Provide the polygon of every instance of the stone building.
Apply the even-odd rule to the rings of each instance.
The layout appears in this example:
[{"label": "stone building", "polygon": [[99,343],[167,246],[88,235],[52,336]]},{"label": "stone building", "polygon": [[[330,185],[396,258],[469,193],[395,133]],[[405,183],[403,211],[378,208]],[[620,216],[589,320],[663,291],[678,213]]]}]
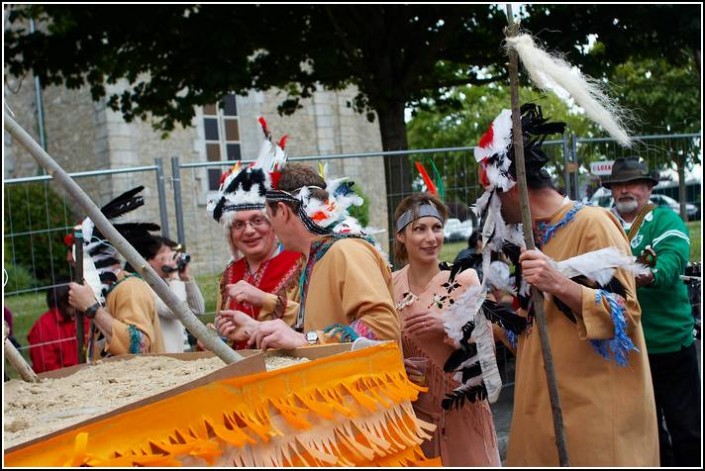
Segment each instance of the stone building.
[{"label": "stone building", "polygon": [[[125,122],[121,114],[108,109],[105,98],[94,103],[87,88],[75,90],[52,86],[43,90],[40,97],[36,92],[37,82],[30,76],[22,78],[6,77],[4,98],[16,121],[39,142],[39,115],[41,110],[47,152],[68,172],[155,167],[155,159],[162,159],[164,172],[168,236],[178,239],[172,163],[172,157],[178,157],[183,221],[183,241],[191,255],[196,273],[215,273],[223,268],[228,255],[222,230],[207,214],[205,204],[210,190],[216,189],[220,174],[228,165],[204,166],[209,162],[216,163],[235,159],[250,160],[257,158],[263,135],[256,118],[265,116],[276,140],[283,134],[289,134],[286,149],[290,158],[382,151],[378,122],[370,123],[346,105],[356,95],[353,89],[340,92],[316,92],[294,116],[279,117],[276,107],[281,98],[277,91],[252,92],[245,96],[227,95],[222,108],[212,105],[198,109],[190,127],[177,129],[166,136],[154,130],[148,121]],[[99,206],[126,190],[140,184],[144,185],[145,206],[125,217],[130,220],[160,222],[156,172],[152,169],[78,178],[77,182]],[[371,227],[386,228],[387,220],[384,167],[381,157],[336,159],[328,161],[328,173],[333,176],[348,175],[369,200]],[[3,165],[5,179],[42,175],[42,171],[31,156],[5,132]],[[54,182],[50,184],[61,195],[76,220],[66,222],[69,227],[82,216],[76,205]],[[108,86],[108,94],[120,92],[122,84]],[[383,244],[386,238],[384,233],[379,238]]]}]

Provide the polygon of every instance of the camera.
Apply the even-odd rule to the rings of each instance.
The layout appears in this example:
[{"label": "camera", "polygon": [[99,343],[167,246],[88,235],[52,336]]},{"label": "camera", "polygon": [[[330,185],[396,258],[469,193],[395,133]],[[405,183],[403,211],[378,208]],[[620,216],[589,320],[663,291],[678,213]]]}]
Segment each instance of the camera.
[{"label": "camera", "polygon": [[163,266],[162,269],[165,273],[171,273],[176,271],[180,272],[184,270],[186,266],[190,261],[191,257],[188,253],[182,252],[177,252],[175,255],[176,267],[167,266]]}]

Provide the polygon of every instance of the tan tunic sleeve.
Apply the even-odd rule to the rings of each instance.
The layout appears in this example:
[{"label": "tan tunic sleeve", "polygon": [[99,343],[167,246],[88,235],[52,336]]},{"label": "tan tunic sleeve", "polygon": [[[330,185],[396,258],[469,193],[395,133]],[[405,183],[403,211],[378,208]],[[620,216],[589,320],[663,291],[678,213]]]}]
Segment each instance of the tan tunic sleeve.
[{"label": "tan tunic sleeve", "polygon": [[[582,311],[576,316],[579,337],[582,339],[599,340],[613,339],[614,335],[613,309],[621,309],[626,323],[627,332],[630,333],[634,325],[640,324],[641,310],[636,295],[636,290],[634,278],[629,272],[623,269],[619,269],[614,273],[616,277],[624,287],[626,291],[626,298],[613,293],[587,287],[582,287]],[[585,253],[611,246],[630,256],[631,252],[627,239],[614,216],[608,213],[610,217],[610,224],[604,224],[605,220],[589,222],[591,230],[580,233],[580,238],[577,242],[580,246],[579,253]]]},{"label": "tan tunic sleeve", "polygon": [[[357,332],[364,334],[361,330],[369,329],[376,340],[395,340],[399,342],[401,338],[400,321],[393,302],[390,270],[371,245],[361,240],[343,240],[333,245],[321,261],[326,263],[320,272],[316,273],[316,283],[308,289],[329,290],[337,296],[342,310],[349,324],[359,321],[364,326],[354,326]],[[321,338],[323,343],[338,342],[326,334]]]},{"label": "tan tunic sleeve", "polygon": [[297,300],[299,291],[297,283],[292,283],[287,289],[285,294],[284,305],[277,295],[270,293],[266,293],[264,303],[260,310],[259,321],[270,320],[280,318],[288,325],[292,326],[295,324],[299,307]]},{"label": "tan tunic sleeve", "polygon": [[109,295],[107,301],[107,307],[113,318],[112,337],[110,343],[106,345],[106,350],[113,355],[132,353],[156,352],[158,345],[163,345],[161,337],[161,331],[156,331],[155,326],[159,326],[154,299],[151,289],[147,283],[137,278],[131,277],[121,282]]}]

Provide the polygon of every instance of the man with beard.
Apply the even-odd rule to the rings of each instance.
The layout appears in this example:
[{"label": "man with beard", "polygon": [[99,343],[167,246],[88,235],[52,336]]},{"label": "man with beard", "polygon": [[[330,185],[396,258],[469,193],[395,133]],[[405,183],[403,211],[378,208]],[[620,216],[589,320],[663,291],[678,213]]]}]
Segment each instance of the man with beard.
[{"label": "man with beard", "polygon": [[690,243],[686,226],[679,216],[669,207],[656,207],[649,201],[653,186],[659,182],[635,156],[615,160],[610,178],[602,184],[612,191],[615,205],[612,211],[617,216],[629,238],[633,254],[650,267],[650,272],[636,277],[637,294],[642,310],[642,320],[652,377],[658,418],[661,466],[700,466],[701,441],[700,424],[701,413],[700,392],[700,378],[696,348],[693,333],[694,323],[686,286],[679,278],[684,272],[689,259]]}]

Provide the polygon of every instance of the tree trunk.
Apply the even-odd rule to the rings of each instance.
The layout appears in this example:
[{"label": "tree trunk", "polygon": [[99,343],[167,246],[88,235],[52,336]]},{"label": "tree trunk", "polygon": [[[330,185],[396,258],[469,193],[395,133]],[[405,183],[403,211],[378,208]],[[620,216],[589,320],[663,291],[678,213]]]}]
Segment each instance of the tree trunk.
[{"label": "tree trunk", "polygon": [[[388,206],[388,221],[390,244],[395,234],[394,225],[394,212],[399,203],[403,198],[412,192],[413,166],[409,159],[408,153],[402,155],[384,156],[386,189]],[[408,149],[408,145],[404,115],[405,111],[405,103],[401,101],[377,110],[383,147],[383,151],[395,151]],[[392,258],[393,258],[393,251],[389,250]]]}]

